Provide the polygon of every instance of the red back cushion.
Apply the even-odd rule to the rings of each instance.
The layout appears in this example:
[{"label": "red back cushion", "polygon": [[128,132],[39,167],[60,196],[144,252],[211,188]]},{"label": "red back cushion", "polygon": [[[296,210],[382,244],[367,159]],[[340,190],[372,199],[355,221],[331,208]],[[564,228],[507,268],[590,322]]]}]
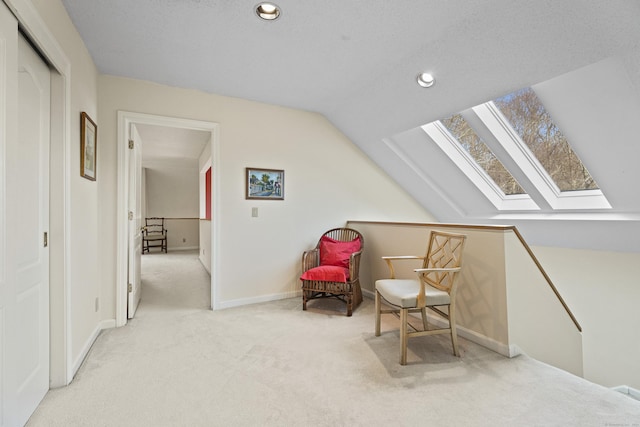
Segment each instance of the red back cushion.
[{"label": "red back cushion", "polygon": [[320,242],[320,265],[330,265],[348,268],[349,266],[349,259],[351,254],[360,250],[361,246],[361,242],[359,238],[346,242],[344,242],[323,236]]}]

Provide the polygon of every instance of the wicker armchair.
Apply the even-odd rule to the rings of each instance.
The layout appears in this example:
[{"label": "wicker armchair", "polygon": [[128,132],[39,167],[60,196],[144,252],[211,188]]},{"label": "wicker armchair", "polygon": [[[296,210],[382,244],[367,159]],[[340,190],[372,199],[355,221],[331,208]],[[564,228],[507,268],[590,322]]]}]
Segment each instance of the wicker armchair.
[{"label": "wicker armchair", "polygon": [[315,249],[304,252],[302,258],[302,272],[303,310],[307,310],[307,302],[312,299],[321,298],[336,298],[346,303],[346,315],[351,317],[353,311],[362,301],[362,293],[359,278],[359,268],[363,245],[363,237],[358,231],[347,228],[337,228],[325,232],[318,242]]}]

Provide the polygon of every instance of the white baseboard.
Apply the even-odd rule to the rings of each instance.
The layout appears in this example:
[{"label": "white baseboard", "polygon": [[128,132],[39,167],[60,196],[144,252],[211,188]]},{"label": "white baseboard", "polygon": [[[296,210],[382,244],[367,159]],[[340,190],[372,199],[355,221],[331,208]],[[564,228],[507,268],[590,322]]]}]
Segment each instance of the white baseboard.
[{"label": "white baseboard", "polygon": [[285,299],[297,297],[301,297],[303,291],[299,290],[281,293],[266,295],[256,297],[239,299],[221,302],[217,304],[214,309],[224,309],[265,302]]},{"label": "white baseboard", "polygon": [[186,247],[186,246],[184,247],[169,247],[168,250],[175,251],[180,251],[195,250],[199,250],[199,247],[197,246],[190,246]]},{"label": "white baseboard", "polygon": [[[513,357],[521,353],[517,347],[518,346],[510,346],[483,335],[479,333],[460,326],[458,326],[457,329],[458,336],[462,337],[468,340],[480,345],[506,357]],[[448,322],[441,318],[434,315],[428,314],[427,318],[430,323],[440,327],[448,327]]]},{"label": "white baseboard", "polygon": [[86,357],[93,344],[97,338],[102,329],[99,323],[94,330],[85,342],[77,358],[74,360],[72,368],[72,377],[75,377],[76,374]]},{"label": "white baseboard", "polygon": [[199,255],[199,260],[202,266],[203,266],[210,276],[211,276],[211,272],[210,270],[205,264],[203,255]]},{"label": "white baseboard", "polygon": [[612,390],[625,394],[634,399],[640,401],[640,391],[625,385],[620,385],[622,386],[612,387]]},{"label": "white baseboard", "polygon": [[365,290],[367,289],[362,289],[362,292],[363,296],[371,299],[375,299],[375,294],[373,291]]},{"label": "white baseboard", "polygon": [[114,328],[116,327],[116,323],[115,319],[105,319],[107,320],[103,320],[100,322],[100,326],[101,330],[109,329]]},{"label": "white baseboard", "polygon": [[101,332],[102,330],[116,327],[116,323],[115,319],[108,319],[100,322],[93,331],[85,342],[80,353],[73,363],[72,369],[71,378],[75,377],[76,374],[86,357],[95,341]]}]

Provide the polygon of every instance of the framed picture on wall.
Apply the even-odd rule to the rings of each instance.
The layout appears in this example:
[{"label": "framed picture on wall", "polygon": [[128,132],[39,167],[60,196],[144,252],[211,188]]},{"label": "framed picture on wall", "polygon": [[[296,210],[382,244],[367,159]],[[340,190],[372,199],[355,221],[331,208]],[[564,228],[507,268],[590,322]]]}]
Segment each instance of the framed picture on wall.
[{"label": "framed picture on wall", "polygon": [[95,123],[85,112],[81,112],[81,147],[80,151],[81,157],[80,165],[81,163],[80,172],[81,176],[87,179],[94,181],[96,180],[97,150],[97,127]]},{"label": "framed picture on wall", "polygon": [[253,168],[246,168],[246,199],[284,200],[284,170]]}]

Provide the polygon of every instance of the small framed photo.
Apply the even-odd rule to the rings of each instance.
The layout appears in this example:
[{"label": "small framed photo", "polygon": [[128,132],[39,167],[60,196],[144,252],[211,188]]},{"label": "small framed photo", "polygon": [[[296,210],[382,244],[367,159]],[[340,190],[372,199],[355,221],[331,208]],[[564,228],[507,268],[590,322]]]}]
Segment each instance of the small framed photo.
[{"label": "small framed photo", "polygon": [[95,123],[85,112],[81,112],[81,160],[80,175],[85,178],[94,181],[96,180],[97,150],[97,127]]},{"label": "small framed photo", "polygon": [[284,170],[265,169],[257,168],[246,168],[246,199],[284,200]]}]

